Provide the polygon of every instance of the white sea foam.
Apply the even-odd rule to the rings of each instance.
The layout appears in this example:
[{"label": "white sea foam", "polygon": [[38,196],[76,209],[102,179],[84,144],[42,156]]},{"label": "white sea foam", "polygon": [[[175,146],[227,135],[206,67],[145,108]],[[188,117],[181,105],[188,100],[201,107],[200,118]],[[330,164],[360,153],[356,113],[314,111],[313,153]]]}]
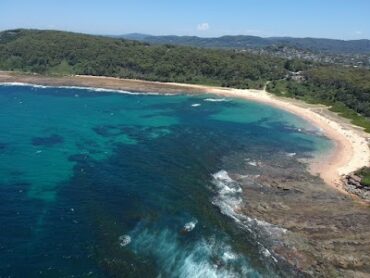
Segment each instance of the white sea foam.
[{"label": "white sea foam", "polygon": [[222,259],[227,262],[227,261],[232,260],[233,260],[237,259],[237,255],[231,251],[225,251],[222,256]]},{"label": "white sea foam", "polygon": [[102,88],[95,87],[73,86],[57,86],[41,85],[28,83],[16,82],[2,82],[1,81],[0,86],[25,86],[29,87],[46,89],[47,88],[71,89],[85,90],[97,92],[118,93],[122,94],[135,95],[162,95],[169,96],[174,95],[169,93],[147,92],[132,92],[123,90],[119,90]]},{"label": "white sea foam", "polygon": [[193,104],[190,106],[194,107],[198,107],[202,105],[198,103]]},{"label": "white sea foam", "polygon": [[294,152],[290,153],[287,153],[286,156],[291,157],[292,157],[296,156],[296,153]]},{"label": "white sea foam", "polygon": [[176,234],[167,229],[155,232],[156,231],[145,229],[139,229],[134,232],[135,236],[135,240],[131,246],[134,253],[144,254],[149,254],[155,257],[158,264],[162,267],[161,276],[165,277],[169,276],[174,277],[193,277],[197,278],[204,277],[236,277],[259,277],[258,273],[250,267],[244,257],[239,255],[233,251],[231,246],[222,241],[218,240],[213,237],[206,239],[200,239],[195,242],[189,243],[185,249],[178,239]]},{"label": "white sea foam", "polygon": [[204,100],[204,101],[213,102],[226,102],[231,100],[224,98],[207,98],[205,99]]},{"label": "white sea foam", "polygon": [[[216,188],[216,195],[211,202],[220,209],[221,213],[233,219],[241,228],[245,229],[255,235],[275,239],[286,233],[287,230],[267,222],[249,217],[241,212],[243,202],[242,193],[243,192],[241,186],[237,182],[230,178],[229,174],[224,170],[222,170],[212,175],[212,181]],[[267,252],[271,253],[262,243],[258,242],[261,254],[265,256]],[[276,258],[271,254],[270,256],[276,263]]]},{"label": "white sea foam", "polygon": [[[241,193],[242,191],[241,187],[235,182],[230,177],[226,171],[222,170],[212,175],[214,180],[214,184],[216,185],[218,189],[218,193],[223,196],[229,195],[229,197],[233,197],[235,194],[233,193]],[[235,200],[234,199],[235,203],[239,203],[240,199],[236,198],[239,200]],[[234,198],[229,198],[229,200],[230,200]]]},{"label": "white sea foam", "polygon": [[16,82],[0,82],[0,86],[27,86],[37,88],[48,88],[48,86],[41,85],[28,83]]},{"label": "white sea foam", "polygon": [[196,219],[194,220],[189,222],[184,225],[183,230],[186,232],[191,232],[196,226],[198,222]]},{"label": "white sea foam", "polygon": [[124,247],[131,243],[131,237],[128,235],[121,235],[119,238],[119,243],[121,247]]},{"label": "white sea foam", "polygon": [[212,174],[212,176],[215,180],[229,182],[233,182],[233,181],[228,174],[228,172],[224,170],[220,170],[220,171],[214,174]]},{"label": "white sea foam", "polygon": [[256,161],[251,161],[247,163],[250,165],[256,167],[258,164]]}]

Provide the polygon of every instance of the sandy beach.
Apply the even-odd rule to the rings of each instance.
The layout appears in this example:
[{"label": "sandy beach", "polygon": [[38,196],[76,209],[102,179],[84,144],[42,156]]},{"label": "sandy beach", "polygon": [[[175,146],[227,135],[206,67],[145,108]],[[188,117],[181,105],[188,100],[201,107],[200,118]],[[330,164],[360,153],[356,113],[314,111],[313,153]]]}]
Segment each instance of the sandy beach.
[{"label": "sandy beach", "polygon": [[343,185],[342,177],[362,167],[370,165],[370,154],[369,141],[370,135],[366,133],[361,129],[353,125],[346,119],[340,117],[323,106],[306,104],[300,101],[284,98],[279,98],[261,90],[238,90],[232,89],[228,95],[233,95],[250,100],[252,100],[275,106],[279,108],[294,114],[310,122],[315,126],[321,129],[324,134],[335,143],[335,147],[328,153],[319,156],[310,161],[310,170],[312,174],[318,174],[328,185],[332,186],[343,193],[348,194]]},{"label": "sandy beach", "polygon": [[303,118],[322,130],[327,137],[335,142],[335,147],[327,154],[321,155],[310,161],[310,167],[311,173],[318,175],[328,184],[344,194],[349,194],[346,190],[341,180],[344,175],[354,171],[364,166],[370,166],[370,156],[369,141],[370,135],[366,133],[361,129],[350,124],[348,120],[340,117],[323,106],[307,104],[303,102],[291,99],[277,97],[268,93],[264,90],[244,90],[187,84],[155,82],[136,80],[131,80],[107,77],[83,76],[74,76],[56,77],[35,75],[31,75],[0,71],[0,82],[14,82],[34,84],[54,86],[81,86],[103,88],[117,90],[148,92],[171,93],[210,93],[225,97],[236,97],[271,105],[289,112]]}]

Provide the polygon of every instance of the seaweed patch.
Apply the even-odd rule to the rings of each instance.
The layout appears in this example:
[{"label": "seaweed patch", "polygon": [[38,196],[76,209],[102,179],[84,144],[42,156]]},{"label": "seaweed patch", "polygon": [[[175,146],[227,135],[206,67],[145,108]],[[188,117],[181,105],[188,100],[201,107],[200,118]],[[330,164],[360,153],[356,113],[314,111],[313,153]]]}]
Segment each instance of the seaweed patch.
[{"label": "seaweed patch", "polygon": [[45,137],[36,137],[32,138],[32,145],[37,146],[42,146],[51,147],[57,144],[60,144],[64,142],[64,138],[61,136],[56,134],[52,134],[52,135]]}]

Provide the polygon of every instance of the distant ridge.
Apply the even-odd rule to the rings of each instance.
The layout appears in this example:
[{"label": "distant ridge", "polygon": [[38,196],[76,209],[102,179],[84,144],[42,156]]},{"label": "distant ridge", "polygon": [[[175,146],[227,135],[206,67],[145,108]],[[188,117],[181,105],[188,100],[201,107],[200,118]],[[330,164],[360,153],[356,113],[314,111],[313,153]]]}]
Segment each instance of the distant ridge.
[{"label": "distant ridge", "polygon": [[[332,58],[333,62],[308,60],[300,56],[303,51],[282,47],[281,52],[287,51],[287,58],[272,55],[265,49],[261,49],[225,51],[221,49],[153,44],[132,40],[59,31],[17,29],[0,32],[0,70],[17,71],[47,75],[84,75],[103,76],[154,81],[198,84],[246,89],[260,89],[264,88],[274,94],[332,106],[332,110],[350,118],[354,124],[364,127],[370,133],[370,70],[361,64],[369,60],[369,55],[363,55],[364,62],[360,61],[353,65],[345,63],[339,64],[336,57]],[[240,36],[226,36],[221,38],[205,39],[194,37],[185,37],[185,39],[198,41],[202,40],[205,44],[215,41],[222,45],[223,41],[237,43],[243,46],[248,38],[250,45],[260,45],[257,41],[269,42],[269,39]],[[323,48],[324,43],[333,43],[333,40],[297,39],[298,42],[308,42],[317,47]],[[348,62],[356,61],[358,55],[347,55]],[[172,45],[179,38],[172,35],[171,40]],[[135,34],[136,39],[142,37],[146,40],[145,35]],[[282,38],[278,40],[291,40],[288,38]]]},{"label": "distant ridge", "polygon": [[194,36],[179,36],[173,35],[157,36],[135,33],[118,36],[114,36],[117,37],[133,40],[137,40],[154,44],[171,44],[210,48],[234,48],[238,49],[249,48],[260,48],[278,46],[283,46],[307,50],[317,52],[343,54],[370,54],[370,40],[365,39],[357,40],[343,40],[320,38],[303,38],[281,37],[274,37],[264,38],[256,36],[241,35],[231,36],[225,36],[213,38],[205,38]]},{"label": "distant ridge", "polygon": [[144,40],[146,38],[151,36],[152,35],[137,33],[131,33],[126,35],[120,36],[116,36],[119,37],[126,38],[127,36],[127,39],[134,40]]}]

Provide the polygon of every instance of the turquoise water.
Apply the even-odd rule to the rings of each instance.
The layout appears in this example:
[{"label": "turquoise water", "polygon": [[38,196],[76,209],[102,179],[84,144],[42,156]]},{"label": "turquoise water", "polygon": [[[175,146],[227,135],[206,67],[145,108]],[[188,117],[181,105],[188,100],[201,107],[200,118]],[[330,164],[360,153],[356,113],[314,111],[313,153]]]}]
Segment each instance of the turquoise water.
[{"label": "turquoise water", "polygon": [[215,101],[207,96],[137,94],[133,93],[121,94],[74,88],[48,88],[24,86],[0,86],[0,228],[0,277],[236,277],[282,276],[282,270],[273,258],[263,256],[252,235],[239,227],[225,209],[234,199],[220,189],[220,184],[233,186],[225,171],[233,170],[232,165],[225,162],[225,158],[234,153],[242,154],[247,158],[269,159],[268,152],[295,153],[302,156],[329,148],[331,144],[308,124],[292,115],[268,106],[234,99]]}]

